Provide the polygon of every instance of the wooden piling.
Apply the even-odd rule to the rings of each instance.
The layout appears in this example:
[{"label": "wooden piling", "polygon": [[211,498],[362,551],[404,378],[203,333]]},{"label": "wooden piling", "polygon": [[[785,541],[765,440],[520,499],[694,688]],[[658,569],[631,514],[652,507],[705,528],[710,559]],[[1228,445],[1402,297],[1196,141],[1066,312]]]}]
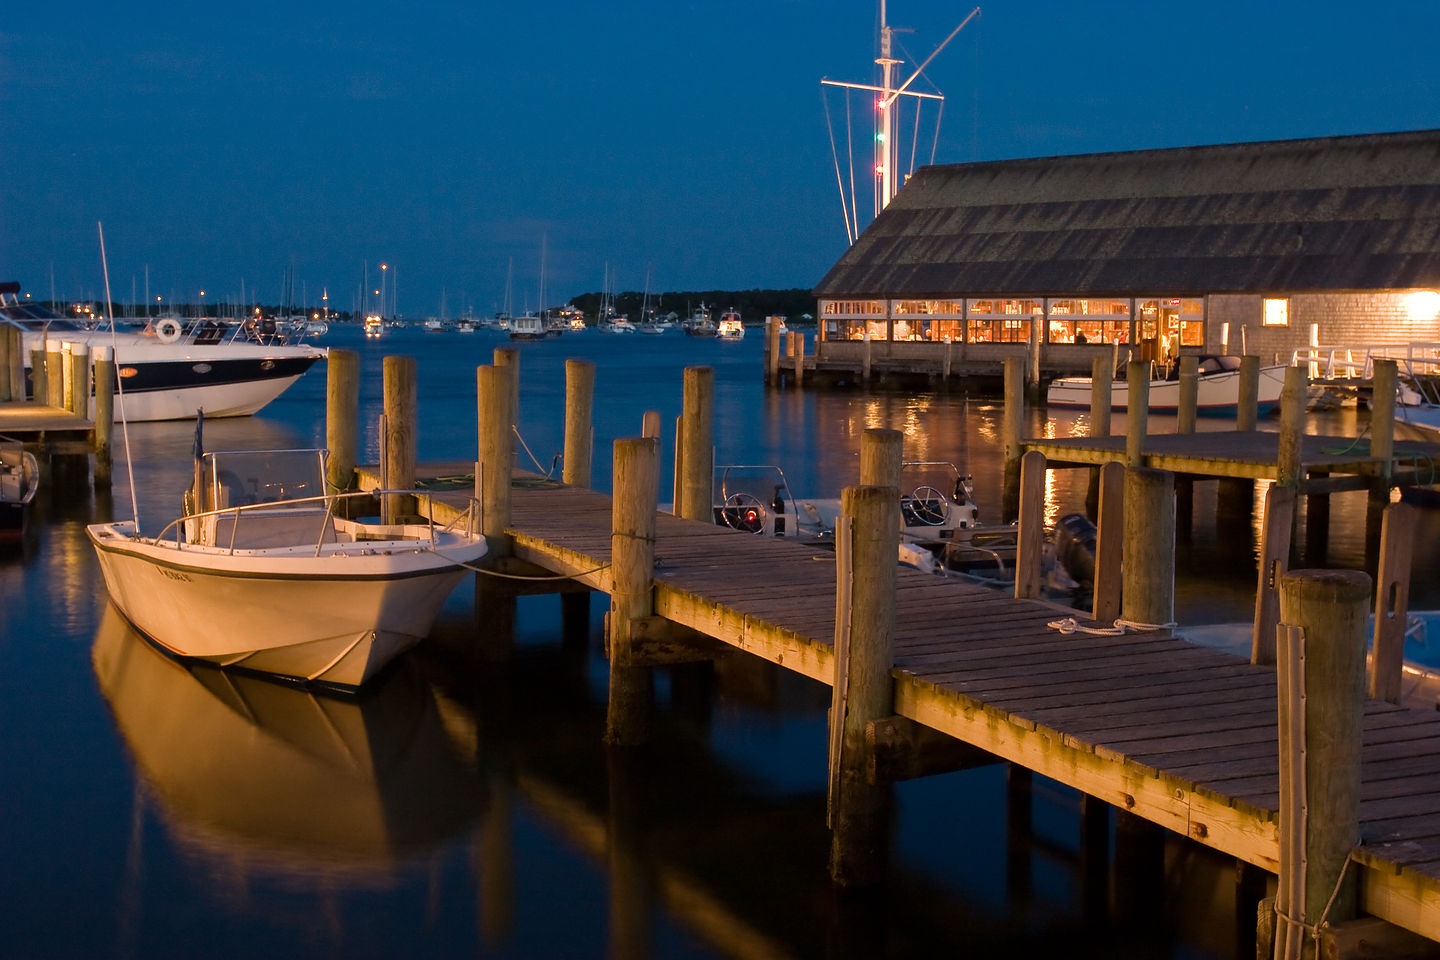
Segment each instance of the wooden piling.
[{"label": "wooden piling", "polygon": [[1019,598],[1037,598],[1040,594],[1044,532],[1044,508],[1047,461],[1043,453],[1031,450],[1023,455],[1021,463],[1018,538],[1015,572],[1014,597]]},{"label": "wooden piling", "polygon": [[[387,472],[382,481],[386,491],[409,490],[415,487],[417,391],[415,358],[403,356],[386,356],[383,361],[383,407],[386,419],[385,446]],[[385,523],[394,523],[414,512],[413,496],[402,493],[390,493],[383,496],[382,513]]]},{"label": "wooden piling", "polygon": [[844,556],[837,564],[837,598],[848,597],[848,609],[841,610],[837,599],[836,674],[830,715],[832,751],[830,820],[832,828],[830,868],[832,880],[843,887],[871,886],[884,875],[888,847],[887,820],[890,798],[888,789],[867,784],[867,725],[893,713],[894,703],[892,678],[899,527],[899,493],[895,487],[857,486],[843,490],[841,523],[846,529]]},{"label": "wooden piling", "polygon": [[1179,359],[1179,398],[1176,430],[1177,434],[1189,434],[1195,432],[1198,401],[1198,370],[1199,358],[1194,355],[1185,355]]},{"label": "wooden piling", "polygon": [[97,345],[92,352],[94,363],[94,485],[99,488],[107,488],[111,485],[113,464],[112,449],[112,439],[114,416],[114,394],[116,378],[116,368],[109,346]]},{"label": "wooden piling", "polygon": [[1096,551],[1093,588],[1093,618],[1104,623],[1112,622],[1121,615],[1122,563],[1125,535],[1125,466],[1117,461],[1112,461],[1099,468]]},{"label": "wooden piling", "polygon": [[683,474],[677,498],[677,514],[684,518],[713,523],[713,425],[714,369],[707,366],[685,367],[683,390]]},{"label": "wooden piling", "polygon": [[1002,419],[1003,491],[1002,520],[1008,522],[1016,516],[1019,504],[1020,461],[1023,451],[1021,446],[1022,432],[1025,414],[1023,369],[1021,356],[1009,356],[1004,359],[1004,406]]},{"label": "wooden piling", "polygon": [[1281,423],[1278,444],[1277,481],[1280,485],[1298,489],[1303,482],[1302,449],[1305,408],[1308,389],[1308,379],[1306,369],[1297,365],[1286,368],[1282,390]]},{"label": "wooden piling", "polygon": [[899,430],[881,428],[869,428],[864,431],[861,438],[859,483],[864,486],[886,486],[900,488],[902,463],[903,435]]},{"label": "wooden piling", "polygon": [[328,452],[326,463],[326,476],[327,492],[339,493],[351,490],[354,484],[358,436],[360,366],[358,351],[333,347],[328,350],[326,377],[326,441]]},{"label": "wooden piling", "polygon": [[863,344],[862,379],[863,383],[867,385],[871,382],[872,376],[872,338],[868,329],[863,336]]},{"label": "wooden piling", "polygon": [[660,416],[659,411],[653,410],[648,410],[643,413],[642,418],[642,427],[641,436],[658,439],[660,438]]},{"label": "wooden piling", "polygon": [[1276,652],[1276,628],[1280,621],[1279,596],[1281,581],[1287,569],[1297,500],[1297,490],[1274,483],[1266,492],[1252,638],[1252,663],[1262,665],[1275,664]]},{"label": "wooden piling", "polygon": [[765,323],[766,348],[766,384],[770,387],[778,387],[780,379],[780,335],[779,322],[776,317],[767,317]]},{"label": "wooden piling", "polygon": [[1027,358],[1026,395],[1028,400],[1038,404],[1042,398],[1040,390],[1043,340],[1042,316],[1031,314]]},{"label": "wooden piling", "polygon": [[70,394],[67,408],[76,415],[88,419],[90,415],[91,383],[90,378],[90,352],[87,344],[80,342],[69,344],[69,372]]},{"label": "wooden piling", "polygon": [[[1373,363],[1373,374],[1369,429],[1370,437],[1370,456],[1380,460],[1379,468],[1387,480],[1390,476],[1394,451],[1394,431],[1398,368],[1394,359],[1375,359]],[[1388,484],[1384,496],[1388,501]]]},{"label": "wooden piling", "polygon": [[1367,689],[1369,697],[1396,703],[1400,702],[1404,642],[1407,623],[1411,564],[1417,517],[1414,508],[1406,503],[1390,503],[1384,510],[1375,594],[1373,652],[1370,659]]},{"label": "wooden piling", "polygon": [[44,347],[30,350],[31,360],[32,398],[35,403],[42,405],[50,404],[48,360],[48,354]]},{"label": "wooden piling", "polygon": [[1256,430],[1258,419],[1259,357],[1254,355],[1241,356],[1239,375],[1236,426],[1236,431],[1251,431]]},{"label": "wooden piling", "polygon": [[45,370],[47,377],[47,393],[49,406],[63,407],[65,402],[63,390],[64,382],[64,375],[66,367],[63,354],[62,341],[47,338],[45,342],[46,356]]},{"label": "wooden piling", "polygon": [[1142,467],[1144,443],[1148,427],[1148,420],[1150,364],[1146,361],[1130,361],[1127,370],[1128,399],[1126,437],[1126,462],[1129,467]]},{"label": "wooden piling", "polygon": [[590,488],[592,474],[593,422],[592,415],[596,364],[589,360],[570,358],[565,363],[566,389],[562,481],[568,485]]},{"label": "wooden piling", "polygon": [[61,390],[59,406],[66,411],[73,412],[73,387],[72,344],[67,341],[61,341],[60,359],[61,365]]},{"label": "wooden piling", "polygon": [[513,384],[514,368],[510,366],[482,366],[477,367],[478,448],[477,481],[480,496],[482,515],[481,531],[486,538],[489,551],[494,557],[507,556],[512,552],[510,540],[506,532],[510,522],[511,482],[514,466],[513,425],[515,421]]},{"label": "wooden piling", "polygon": [[24,365],[25,354],[22,331],[18,328],[6,326],[3,330],[10,340],[9,363],[9,378],[11,386],[11,399],[18,402],[27,401]]},{"label": "wooden piling", "polygon": [[953,351],[954,345],[953,340],[948,334],[944,339],[944,348],[942,364],[942,379],[947,385],[952,375],[953,365]]},{"label": "wooden piling", "polygon": [[1174,572],[1175,559],[1174,480],[1170,472],[1130,466],[1126,471],[1124,483],[1124,525],[1122,618],[1129,621],[1160,626],[1173,622]]},{"label": "wooden piling", "polygon": [[13,396],[12,391],[11,357],[14,349],[11,332],[15,328],[5,325],[0,327],[0,402],[6,402],[11,401]]},{"label": "wooden piling", "polygon": [[631,635],[631,622],[653,615],[653,574],[658,482],[658,440],[654,438],[624,438],[614,441],[612,537],[612,584],[608,631],[610,661],[609,698],[605,738],[608,743],[630,745],[643,743],[649,736],[650,669],[634,665]]},{"label": "wooden piling", "polygon": [[1365,626],[1371,581],[1363,572],[1344,570],[1297,570],[1284,576],[1281,587],[1281,614],[1287,639],[1280,646],[1277,668],[1280,720],[1280,864],[1277,903],[1277,956],[1299,956],[1311,928],[1323,919],[1332,925],[1357,917],[1359,871],[1345,869],[1359,836],[1360,767],[1365,689]]},{"label": "wooden piling", "polygon": [[805,351],[805,335],[803,331],[792,332],[794,338],[793,365],[794,386],[797,390],[803,388]]},{"label": "wooden piling", "polygon": [[1095,356],[1092,361],[1091,373],[1092,381],[1089,436],[1097,438],[1111,436],[1112,396],[1114,368],[1109,359],[1103,356]]},{"label": "wooden piling", "polygon": [[519,365],[520,356],[518,348],[509,346],[500,346],[493,349],[493,366],[508,368],[510,372],[511,400],[510,408],[512,416],[512,434],[511,445],[514,446],[513,425],[518,422],[519,406],[520,374]]}]

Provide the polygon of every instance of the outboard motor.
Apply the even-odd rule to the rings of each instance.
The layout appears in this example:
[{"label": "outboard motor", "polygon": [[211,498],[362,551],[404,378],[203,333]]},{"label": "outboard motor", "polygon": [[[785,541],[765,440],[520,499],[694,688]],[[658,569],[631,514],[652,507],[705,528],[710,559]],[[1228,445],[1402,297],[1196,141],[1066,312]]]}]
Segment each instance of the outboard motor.
[{"label": "outboard motor", "polygon": [[1081,513],[1072,513],[1062,517],[1056,522],[1054,539],[1057,559],[1075,581],[1083,585],[1093,585],[1094,575],[1097,530],[1094,524]]}]

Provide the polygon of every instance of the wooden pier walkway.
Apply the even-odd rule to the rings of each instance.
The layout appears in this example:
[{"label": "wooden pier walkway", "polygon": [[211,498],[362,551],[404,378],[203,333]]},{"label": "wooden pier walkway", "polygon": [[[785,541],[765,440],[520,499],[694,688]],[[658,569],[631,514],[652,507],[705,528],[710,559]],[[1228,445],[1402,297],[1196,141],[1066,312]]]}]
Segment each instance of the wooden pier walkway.
[{"label": "wooden pier walkway", "polygon": [[[1047,625],[1076,612],[1040,601],[1015,600],[978,586],[902,569],[898,576],[894,685],[895,713],[1273,873],[1279,870],[1277,697],[1275,670],[1155,631],[1112,636],[1078,632],[1064,635]],[[657,520],[654,614],[828,685],[834,673],[835,571],[833,554],[795,543],[750,535],[661,513]],[[1361,910],[1437,941],[1440,935],[1440,713],[1366,701],[1360,843],[1354,858],[1361,867]],[[513,486],[510,532],[516,557],[605,593],[610,589],[612,498],[589,490],[528,478]],[[469,489],[435,495],[435,520],[451,518],[468,505]],[[420,476],[464,475],[467,464],[421,465]],[[360,469],[362,487],[375,488],[374,470]]]},{"label": "wooden pier walkway", "polygon": [[[1143,466],[1184,475],[1249,479],[1278,479],[1280,434],[1272,431],[1217,430],[1182,434],[1147,434],[1143,443]],[[1371,455],[1368,442],[1364,438],[1306,435],[1300,439],[1301,476],[1326,478],[1315,485],[1327,492],[1365,488],[1368,476],[1378,472],[1382,462]],[[1024,451],[1037,450],[1045,455],[1050,466],[1101,465],[1113,461],[1125,461],[1127,439],[1123,434],[1104,437],[1031,438],[1020,442]],[[1440,444],[1406,441],[1396,443],[1391,461],[1392,483],[1430,484],[1440,480]]]},{"label": "wooden pier walkway", "polygon": [[28,442],[43,443],[48,451],[61,453],[90,453],[93,442],[94,422],[63,408],[28,402],[0,401],[0,434]]}]

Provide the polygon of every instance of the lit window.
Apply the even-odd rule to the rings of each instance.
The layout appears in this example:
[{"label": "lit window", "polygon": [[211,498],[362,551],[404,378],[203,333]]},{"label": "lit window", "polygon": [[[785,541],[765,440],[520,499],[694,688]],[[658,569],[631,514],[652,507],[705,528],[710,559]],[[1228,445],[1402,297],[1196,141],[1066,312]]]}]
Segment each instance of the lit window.
[{"label": "lit window", "polygon": [[1263,304],[1263,325],[1268,326],[1288,326],[1288,298],[1266,298]]}]

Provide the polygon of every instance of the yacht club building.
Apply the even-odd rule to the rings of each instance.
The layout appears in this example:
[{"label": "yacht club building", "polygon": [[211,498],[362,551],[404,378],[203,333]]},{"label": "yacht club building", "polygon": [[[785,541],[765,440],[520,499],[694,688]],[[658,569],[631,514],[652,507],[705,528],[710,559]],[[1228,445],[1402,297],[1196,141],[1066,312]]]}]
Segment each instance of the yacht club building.
[{"label": "yacht club building", "polygon": [[1005,356],[1024,351],[1041,377],[1086,372],[1097,350],[1161,361],[1185,353],[1254,353],[1267,362],[1288,362],[1294,351],[1316,345],[1350,348],[1440,339],[1440,130],[931,166],[919,170],[815,288],[818,304],[817,366],[854,360],[867,348],[878,365],[924,365],[949,352],[958,372],[991,372]]}]

